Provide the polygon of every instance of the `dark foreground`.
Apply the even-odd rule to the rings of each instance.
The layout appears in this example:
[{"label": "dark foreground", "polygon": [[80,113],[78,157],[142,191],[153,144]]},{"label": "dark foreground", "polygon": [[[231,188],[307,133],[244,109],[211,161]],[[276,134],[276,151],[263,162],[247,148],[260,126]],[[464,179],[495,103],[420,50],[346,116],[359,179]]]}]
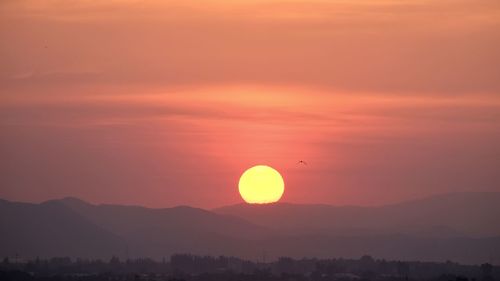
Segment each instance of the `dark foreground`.
[{"label": "dark foreground", "polygon": [[378,260],[368,256],[364,256],[359,259],[306,259],[296,260],[284,257],[275,262],[253,262],[231,257],[205,257],[189,255],[173,255],[169,261],[165,260],[160,262],[149,259],[138,259],[122,261],[114,256],[109,261],[81,259],[73,260],[69,258],[36,259],[25,261],[15,258],[5,258],[0,265],[0,280],[5,281],[13,280],[18,281],[57,281],[96,281],[100,280],[117,281],[133,280],[198,281],[315,281],[340,280],[428,280],[445,281],[450,280],[463,281],[470,280],[485,281],[500,280],[500,267],[486,263],[479,265],[463,265],[449,261],[441,263],[425,262],[409,262]]}]

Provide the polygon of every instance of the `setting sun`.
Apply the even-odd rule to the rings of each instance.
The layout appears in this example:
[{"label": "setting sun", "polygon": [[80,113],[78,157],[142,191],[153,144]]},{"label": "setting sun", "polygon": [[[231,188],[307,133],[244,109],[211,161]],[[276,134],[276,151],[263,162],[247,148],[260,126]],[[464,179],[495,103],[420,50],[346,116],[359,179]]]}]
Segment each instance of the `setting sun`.
[{"label": "setting sun", "polygon": [[284,190],[284,182],[282,177],[279,172],[269,166],[261,165],[257,165],[245,171],[240,178],[239,183],[239,191],[245,202],[252,204],[262,204],[271,203],[279,201],[283,194]]}]

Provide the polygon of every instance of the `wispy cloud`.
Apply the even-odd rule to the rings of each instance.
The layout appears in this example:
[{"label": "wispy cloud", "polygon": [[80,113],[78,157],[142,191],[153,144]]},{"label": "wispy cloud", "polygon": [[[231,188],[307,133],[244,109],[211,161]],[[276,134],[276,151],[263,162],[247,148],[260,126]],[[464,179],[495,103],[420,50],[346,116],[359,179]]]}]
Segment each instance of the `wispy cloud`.
[{"label": "wispy cloud", "polygon": [[[465,1],[278,1],[214,1],[200,5],[193,1],[142,2],[130,1],[113,1],[104,3],[91,1],[11,1],[1,4],[0,36],[2,37],[0,75],[3,84],[19,82],[4,80],[22,73],[82,73],[81,80],[74,76],[68,78],[54,79],[55,75],[32,76],[32,85],[46,83],[127,83],[158,84],[163,86],[224,84],[231,83],[289,85],[326,88],[334,91],[412,93],[438,95],[497,93],[500,89],[498,79],[500,60],[498,31],[500,27],[500,6],[496,0]],[[100,75],[85,75],[89,69],[98,71]]]}]

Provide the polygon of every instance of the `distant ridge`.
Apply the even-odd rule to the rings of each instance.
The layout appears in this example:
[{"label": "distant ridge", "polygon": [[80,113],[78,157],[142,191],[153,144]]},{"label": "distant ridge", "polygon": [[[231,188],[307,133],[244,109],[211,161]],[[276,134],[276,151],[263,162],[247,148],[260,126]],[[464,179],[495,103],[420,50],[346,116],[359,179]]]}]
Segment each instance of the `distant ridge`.
[{"label": "distant ridge", "polygon": [[376,234],[405,234],[429,237],[471,237],[480,238],[500,236],[500,226],[497,222],[497,217],[500,212],[500,193],[488,192],[467,192],[442,194],[383,206],[369,207],[347,206],[337,206],[321,204],[308,205],[304,204],[281,203],[266,205],[256,205],[240,204],[214,209],[216,213],[232,215],[264,226],[287,231],[306,233],[317,233],[343,235]]},{"label": "distant ridge", "polygon": [[55,202],[45,202],[40,204],[16,203],[3,200],[0,203],[0,254],[4,256],[25,255],[32,256],[64,256],[62,255],[85,257],[107,257],[110,252],[117,252],[126,246],[124,241],[116,235],[92,223],[73,211]]},{"label": "distant ridge", "polygon": [[456,198],[460,197],[465,198],[478,197],[482,198],[487,197],[491,197],[496,198],[500,197],[500,192],[495,192],[483,191],[481,192],[455,192],[441,193],[430,195],[425,196],[417,198],[408,199],[397,202],[378,205],[373,205],[367,206],[348,204],[344,205],[340,205],[321,203],[301,203],[283,202],[279,202],[267,204],[248,204],[243,202],[214,208],[212,210],[224,209],[225,208],[239,206],[274,206],[278,205],[293,206],[317,206],[324,207],[347,208],[375,208],[392,206],[399,205],[404,205],[423,201],[434,200],[440,200],[443,198]]},{"label": "distant ridge", "polygon": [[269,205],[240,205],[229,206],[210,211],[186,206],[158,209],[152,209],[139,206],[126,206],[106,204],[96,205],[71,197],[34,204],[0,200],[0,256],[50,257],[57,256],[108,258],[114,255],[122,258],[133,257],[149,257],[157,259],[176,253],[190,253],[202,255],[226,255],[254,259],[265,251],[269,259],[281,256],[330,258],[335,257],[358,258],[365,254],[391,259],[439,261],[450,260],[466,263],[481,263],[493,258],[499,259],[500,247],[499,227],[496,221],[500,206],[500,193],[462,193],[435,196],[386,206],[370,207],[315,205],[282,203]]}]

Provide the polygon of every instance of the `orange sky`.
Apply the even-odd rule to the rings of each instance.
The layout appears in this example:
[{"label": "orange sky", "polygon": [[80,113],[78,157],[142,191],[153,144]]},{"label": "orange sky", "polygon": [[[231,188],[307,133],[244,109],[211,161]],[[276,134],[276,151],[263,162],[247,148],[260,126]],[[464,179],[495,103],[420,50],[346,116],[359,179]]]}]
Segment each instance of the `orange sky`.
[{"label": "orange sky", "polygon": [[[372,205],[452,191],[500,191],[500,51],[500,4],[494,0],[464,1],[202,1],[38,1],[8,0],[0,3],[0,148],[2,158],[0,165],[0,197],[13,200],[36,201],[65,196],[75,196],[94,202],[137,204],[159,207],[183,204],[204,207],[213,207],[240,202],[237,187],[238,178],[245,168],[258,164],[268,164],[279,170],[285,178],[286,190],[282,200],[293,202]],[[308,167],[295,165],[298,160],[307,160]]]}]

